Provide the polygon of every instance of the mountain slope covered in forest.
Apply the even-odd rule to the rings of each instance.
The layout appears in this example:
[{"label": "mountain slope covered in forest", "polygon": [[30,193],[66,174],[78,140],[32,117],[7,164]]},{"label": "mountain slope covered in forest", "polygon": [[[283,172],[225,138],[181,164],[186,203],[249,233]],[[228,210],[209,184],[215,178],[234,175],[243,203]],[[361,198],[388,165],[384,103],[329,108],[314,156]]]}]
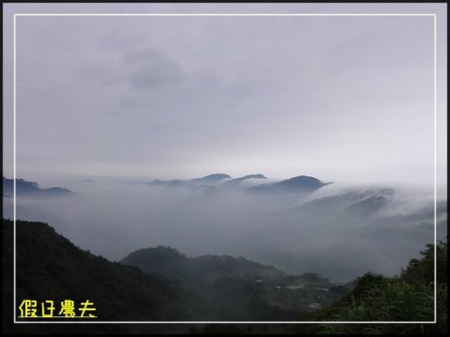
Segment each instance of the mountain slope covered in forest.
[{"label": "mountain slope covered in forest", "polygon": [[[178,283],[159,275],[144,273],[136,268],[109,261],[100,256],[95,256],[77,247],[47,224],[36,222],[17,221],[17,242],[16,247],[17,269],[17,304],[26,299],[36,300],[40,303],[53,299],[58,310],[61,301],[68,299],[78,303],[88,300],[94,303],[96,315],[100,321],[115,321],[190,320],[195,319],[196,313],[195,300],[190,299],[191,294],[183,289]],[[13,223],[9,220],[3,220],[3,255],[4,291],[3,312],[9,315],[12,311],[12,285]],[[21,331],[28,328],[12,327],[10,320],[3,316],[7,331]]]},{"label": "mountain slope covered in forest", "polygon": [[[412,259],[397,277],[389,278],[368,273],[354,281],[354,289],[333,283],[317,274],[287,275],[273,267],[259,264],[239,257],[209,255],[197,257],[189,257],[170,247],[158,247],[139,250],[126,257],[121,263],[111,262],[100,256],[96,256],[77,247],[45,223],[17,221],[17,305],[26,299],[36,300],[39,304],[52,299],[57,309],[62,301],[70,299],[77,303],[88,300],[94,304],[99,321],[199,321],[334,321],[382,321],[386,320],[411,321],[433,320],[434,245],[428,245],[420,259]],[[248,332],[251,326],[253,332],[310,334],[315,333],[413,333],[422,332],[432,334],[445,333],[447,312],[447,244],[442,243],[437,246],[438,267],[437,276],[438,324],[419,325],[415,324],[391,325],[380,324],[296,325],[281,326],[203,325],[188,326],[172,325],[28,325],[16,325],[12,324],[13,282],[13,221],[3,219],[3,333],[124,333],[184,333],[188,332],[217,333],[227,331]],[[138,265],[142,270],[124,263]]]}]

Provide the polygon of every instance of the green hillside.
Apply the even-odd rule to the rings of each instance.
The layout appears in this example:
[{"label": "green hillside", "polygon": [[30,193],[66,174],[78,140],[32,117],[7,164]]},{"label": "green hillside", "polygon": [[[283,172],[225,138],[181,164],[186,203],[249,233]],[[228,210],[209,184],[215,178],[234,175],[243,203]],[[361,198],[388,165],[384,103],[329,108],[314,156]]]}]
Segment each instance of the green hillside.
[{"label": "green hillside", "polygon": [[[78,304],[89,300],[96,309],[94,313],[99,321],[344,321],[427,321],[433,319],[434,246],[428,244],[420,259],[412,259],[397,277],[389,278],[369,273],[356,279],[352,285],[338,285],[316,274],[288,275],[270,266],[266,266],[238,257],[209,255],[198,257],[189,257],[170,247],[159,247],[143,249],[130,254],[120,263],[112,262],[78,248],[47,224],[36,222],[17,221],[17,305],[28,299],[43,303],[48,300],[54,301],[57,315],[61,302],[69,299]],[[447,243],[440,243],[437,248],[438,265],[437,324],[345,324],[251,325],[229,324],[186,325],[166,324],[157,325],[65,324],[13,324],[13,225],[11,220],[3,220],[3,334],[14,333],[46,334],[51,333],[187,333],[192,332],[205,334],[228,333],[275,333],[302,334],[335,333],[339,334],[408,333],[443,334],[447,332]],[[72,318],[58,318],[66,322]],[[36,309],[41,312],[40,304]]]},{"label": "green hillside", "polygon": [[153,272],[194,282],[209,283],[220,278],[225,276],[229,277],[233,276],[256,280],[261,278],[278,279],[285,277],[285,273],[271,266],[266,266],[246,259],[242,257],[235,258],[227,255],[220,256],[214,255],[207,255],[195,257],[188,257],[172,247],[158,246],[139,250],[130,254],[121,261],[123,264],[137,267],[146,272]]},{"label": "green hillside", "polygon": [[[418,259],[412,258],[407,267],[400,272],[398,276],[389,278],[369,273],[356,279],[355,286],[352,291],[331,306],[317,312],[304,315],[302,320],[337,321],[373,321],[396,322],[433,322],[435,310],[434,305],[434,245],[429,244],[422,253],[422,257]],[[429,334],[434,335],[447,334],[448,323],[447,300],[447,242],[439,242],[436,246],[437,265],[436,306],[437,323],[373,324],[341,324],[303,325],[280,328],[279,333],[316,334],[381,334],[385,335],[398,334]]]},{"label": "green hillside", "polygon": [[[144,272],[135,267],[109,261],[78,248],[47,224],[36,222],[17,221],[17,306],[24,300],[35,300],[40,304],[52,299],[58,309],[62,301],[69,299],[79,304],[87,300],[95,304],[97,320],[108,321],[254,321],[273,320],[295,320],[300,313],[318,310],[310,307],[311,303],[319,302],[323,305],[330,304],[339,299],[346,290],[315,274],[306,274],[297,276],[287,275],[273,267],[259,264],[239,257],[208,255],[194,258],[188,257],[169,247],[160,247],[144,249],[131,254],[123,261],[140,267]],[[4,270],[4,332],[46,332],[67,331],[67,325],[12,325],[13,302],[12,283],[12,220],[3,220]],[[187,326],[147,326],[143,325],[131,327],[121,325],[115,328],[105,325],[77,325],[75,331],[115,332],[120,331],[186,331]],[[328,294],[320,286],[331,290]],[[42,311],[38,305],[38,314]]]},{"label": "green hillside", "polygon": [[[36,300],[38,304],[53,299],[58,310],[61,302],[67,299],[80,303],[88,300],[94,303],[98,320],[105,321],[115,321],[192,320],[197,316],[195,303],[190,294],[184,290],[180,284],[163,276],[144,273],[137,268],[111,262],[102,257],[95,256],[78,248],[47,224],[35,222],[17,221],[17,306],[25,299]],[[12,284],[13,267],[12,262],[13,223],[9,220],[3,220],[3,269],[4,277],[3,326],[4,332],[41,331],[59,331],[66,329],[62,326],[12,325],[12,303],[13,299]],[[85,325],[77,325],[76,331],[87,329],[97,331],[128,331],[124,325],[109,329],[104,325],[89,328]],[[42,311],[38,305],[38,314]]]},{"label": "green hillside", "polygon": [[202,295],[203,303],[206,308],[204,320],[219,321],[289,321],[296,320],[300,313],[314,311],[323,306],[332,304],[350,289],[332,283],[328,280],[312,273],[306,273],[298,276],[288,275],[272,266],[266,266],[240,257],[209,255],[194,257],[189,257],[170,247],[159,246],[153,248],[141,249],[130,254],[120,262],[135,266],[147,272],[158,273],[168,277],[175,278],[187,288]]}]

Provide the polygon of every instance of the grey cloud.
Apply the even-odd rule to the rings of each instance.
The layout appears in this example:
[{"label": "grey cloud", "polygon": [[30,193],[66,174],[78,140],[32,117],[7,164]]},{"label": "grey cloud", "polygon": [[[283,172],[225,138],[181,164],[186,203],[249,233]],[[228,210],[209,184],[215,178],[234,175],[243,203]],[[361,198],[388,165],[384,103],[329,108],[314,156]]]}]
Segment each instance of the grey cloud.
[{"label": "grey cloud", "polygon": [[[28,179],[35,179],[36,168],[49,173],[72,172],[73,160],[87,169],[84,173],[123,174],[117,168],[127,163],[131,175],[158,167],[184,175],[187,166],[198,174],[206,171],[226,170],[240,175],[250,171],[264,171],[278,177],[316,172],[332,180],[405,180],[432,183],[433,161],[433,94],[432,25],[427,17],[380,17],[201,17],[88,17],[21,17],[18,22],[17,56],[18,144],[21,171]],[[438,77],[437,128],[439,180],[446,181],[445,108],[445,68],[440,28],[445,17],[438,19]],[[11,169],[12,137],[11,89],[7,89],[5,107],[5,137],[4,154]],[[257,13],[263,7],[203,6],[202,11],[224,8]],[[263,11],[298,12],[297,6],[265,6]],[[12,66],[12,43],[4,52]],[[183,11],[175,5],[166,10]],[[12,81],[11,72],[6,70],[5,75]],[[354,12],[356,7],[342,7]]]},{"label": "grey cloud", "polygon": [[123,60],[125,65],[130,68],[125,71],[129,71],[128,78],[130,84],[132,88],[145,90],[157,88],[163,86],[180,83],[184,80],[186,76],[177,62],[170,57],[159,51],[150,49],[146,49],[127,53],[124,55]]},{"label": "grey cloud", "polygon": [[[200,189],[152,187],[147,183],[127,183],[101,178],[90,184],[80,181],[62,185],[76,192],[72,198],[46,199],[18,199],[18,218],[46,222],[81,247],[114,260],[119,260],[134,250],[159,245],[170,245],[189,255],[216,254],[242,255],[257,261],[278,266],[292,273],[318,272],[335,280],[345,281],[369,271],[393,274],[412,257],[419,255],[419,251],[433,239],[433,202],[429,190],[377,185],[353,185],[337,183],[326,186],[307,196],[294,193],[283,194],[249,193],[239,189],[218,188],[213,194]],[[439,209],[437,230],[439,239],[446,235],[446,200],[438,200]],[[5,199],[4,204],[5,217],[12,213],[12,200]],[[358,264],[354,260],[354,254],[358,254]]]}]

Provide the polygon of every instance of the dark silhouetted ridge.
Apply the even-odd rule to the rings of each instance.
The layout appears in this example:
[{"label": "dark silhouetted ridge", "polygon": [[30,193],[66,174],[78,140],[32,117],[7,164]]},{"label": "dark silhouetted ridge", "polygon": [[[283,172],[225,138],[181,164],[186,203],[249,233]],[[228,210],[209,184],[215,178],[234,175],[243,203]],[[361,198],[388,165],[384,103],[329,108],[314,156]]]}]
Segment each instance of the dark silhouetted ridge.
[{"label": "dark silhouetted ridge", "polygon": [[274,192],[311,192],[316,190],[320,188],[325,185],[321,181],[316,178],[308,176],[300,176],[294,177],[280,182],[268,184],[257,186],[251,189],[255,191]]},{"label": "dark silhouetted ridge", "polygon": [[221,173],[214,173],[216,174],[211,174],[200,178],[192,179],[193,182],[209,183],[216,182],[220,181],[226,178],[232,178],[229,175]]},{"label": "dark silhouetted ridge", "polygon": [[[58,187],[43,189],[39,188],[38,183],[24,180],[25,179],[16,179],[16,192],[18,197],[31,197],[29,198],[45,197],[68,196],[74,194],[69,189]],[[3,193],[9,196],[13,196],[13,191],[14,179],[10,179],[3,177]]]}]

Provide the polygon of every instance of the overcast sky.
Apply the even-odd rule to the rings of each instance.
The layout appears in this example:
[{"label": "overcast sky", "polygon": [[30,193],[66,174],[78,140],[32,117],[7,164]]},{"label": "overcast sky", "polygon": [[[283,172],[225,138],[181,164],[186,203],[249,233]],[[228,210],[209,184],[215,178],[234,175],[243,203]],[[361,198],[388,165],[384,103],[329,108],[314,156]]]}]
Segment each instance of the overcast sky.
[{"label": "overcast sky", "polygon": [[[23,17],[16,18],[17,70],[17,176],[28,180],[47,179],[60,175],[87,177],[109,176],[177,178],[191,178],[217,172],[238,176],[260,172],[272,178],[286,178],[303,174],[315,176],[322,180],[392,181],[432,183],[434,166],[434,22],[433,16],[235,17]],[[22,5],[4,4],[4,146],[4,175],[12,178],[13,166],[13,13],[356,13],[434,13],[438,15],[437,55],[438,59],[437,118],[437,139],[438,181],[446,183],[446,17],[446,5],[320,5],[154,5],[60,5]]]}]

